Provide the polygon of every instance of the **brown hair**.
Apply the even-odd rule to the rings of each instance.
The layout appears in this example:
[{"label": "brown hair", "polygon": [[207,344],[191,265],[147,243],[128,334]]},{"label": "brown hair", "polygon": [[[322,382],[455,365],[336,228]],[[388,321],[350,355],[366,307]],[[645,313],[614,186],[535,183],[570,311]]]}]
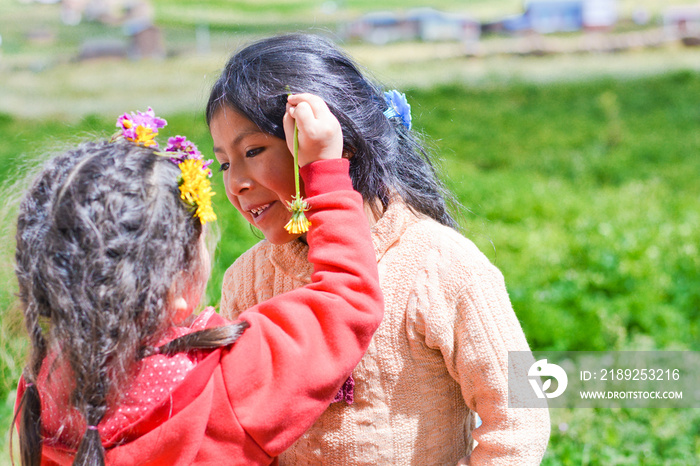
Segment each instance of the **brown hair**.
[{"label": "brown hair", "polygon": [[48,162],[21,203],[17,226],[16,273],[31,346],[30,360],[23,373],[27,387],[20,402],[20,442],[22,465],[40,465],[42,441],[40,398],[36,380],[48,352],[53,352],[69,366],[76,384],[69,401],[84,417],[88,426],[77,451],[74,464],[104,465],[104,451],[97,427],[112,400],[118,400],[117,388],[128,380],[139,359],[155,352],[166,354],[229,345],[236,341],[247,325],[243,322],[193,333],[173,341],[161,348],[153,347],[172,323],[169,300],[188,287],[205,285],[207,278],[202,271],[200,238],[204,231],[200,221],[180,198],[177,166],[152,150],[123,142],[101,142],[84,144]]}]

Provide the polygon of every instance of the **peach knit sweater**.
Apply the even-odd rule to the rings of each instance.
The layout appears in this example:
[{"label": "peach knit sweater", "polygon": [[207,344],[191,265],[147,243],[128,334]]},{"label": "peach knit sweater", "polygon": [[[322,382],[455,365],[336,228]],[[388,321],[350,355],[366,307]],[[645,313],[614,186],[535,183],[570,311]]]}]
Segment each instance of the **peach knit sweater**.
[{"label": "peach knit sweater", "polygon": [[[548,442],[550,427],[548,409],[508,409],[508,351],[529,351],[528,344],[511,306],[501,273],[469,240],[455,231],[423,216],[414,215],[402,202],[393,202],[372,230],[385,306],[385,317],[365,356],[353,372],[355,383],[353,404],[333,403],[303,437],[280,457],[280,464],[315,465],[452,465],[466,458],[473,465],[520,465],[539,464]],[[241,256],[225,273],[220,311],[229,319],[256,303],[308,283],[311,267],[306,258],[308,248],[300,240],[277,246],[263,240]],[[483,424],[474,430],[473,411],[481,417]]]}]

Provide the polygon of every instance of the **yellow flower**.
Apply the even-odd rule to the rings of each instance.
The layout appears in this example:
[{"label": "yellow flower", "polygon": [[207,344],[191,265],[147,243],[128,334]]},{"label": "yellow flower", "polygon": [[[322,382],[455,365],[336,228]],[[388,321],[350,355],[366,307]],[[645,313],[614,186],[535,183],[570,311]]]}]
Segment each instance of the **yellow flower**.
[{"label": "yellow flower", "polygon": [[211,198],[215,193],[211,191],[211,184],[208,175],[209,171],[203,168],[203,160],[199,159],[188,159],[179,164],[181,171],[181,181],[179,187],[181,194],[181,198],[190,205],[196,207],[195,215],[198,216],[202,224],[206,224],[206,222],[216,220],[216,216],[212,209]]},{"label": "yellow flower", "polygon": [[302,234],[308,231],[309,227],[311,226],[311,222],[307,219],[303,213],[298,215],[294,213],[290,220],[285,226],[286,231],[293,235]]},{"label": "yellow flower", "polygon": [[157,133],[150,128],[142,126],[138,126],[136,129],[136,137],[133,142],[142,144],[147,147],[157,145],[154,139]]},{"label": "yellow flower", "polygon": [[284,227],[287,232],[294,235],[304,233],[308,231],[311,223],[306,217],[304,213],[306,211],[310,208],[307,202],[300,196],[293,196],[292,201],[287,204],[289,204],[288,209],[292,212],[292,216],[289,222]]},{"label": "yellow flower", "polygon": [[[199,217],[202,224],[216,220],[216,216],[214,212],[212,207],[211,198],[215,193],[211,191],[211,187],[207,186],[206,188],[199,192],[199,199],[197,203],[197,208],[195,214]],[[210,182],[207,178],[207,184]]]}]

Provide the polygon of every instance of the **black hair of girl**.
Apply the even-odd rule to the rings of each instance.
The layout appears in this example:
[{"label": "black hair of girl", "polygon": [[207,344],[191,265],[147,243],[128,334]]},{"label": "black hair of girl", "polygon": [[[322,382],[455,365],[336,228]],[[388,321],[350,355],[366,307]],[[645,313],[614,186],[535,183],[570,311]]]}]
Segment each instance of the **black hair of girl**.
[{"label": "black hair of girl", "polygon": [[[31,341],[30,360],[23,373],[27,386],[20,404],[20,451],[23,465],[39,465],[41,458],[41,406],[36,379],[48,354],[56,354],[59,362],[69,365],[75,385],[69,401],[84,417],[88,426],[97,426],[111,405],[119,401],[119,387],[125,387],[139,359],[155,352],[167,354],[194,349],[219,347],[233,343],[248,324],[241,323],[193,333],[159,348],[153,347],[172,323],[170,301],[192,287],[204,287],[207,277],[201,262],[200,236],[204,233],[200,221],[181,200],[177,182],[180,169],[167,158],[131,143],[98,142],[85,144],[48,161],[22,201],[17,223],[16,272],[25,321]],[[88,427],[78,448],[74,464],[104,465],[104,453],[98,429]]]},{"label": "black hair of girl", "polygon": [[454,199],[439,180],[427,153],[417,136],[402,125],[399,118],[387,119],[383,113],[387,108],[382,90],[363,76],[357,65],[328,39],[313,34],[291,34],[270,37],[251,44],[234,54],[212,88],[206,110],[206,116],[208,125],[218,110],[228,107],[238,111],[254,123],[263,131],[284,139],[282,120],[285,110],[287,87],[294,93],[311,93],[322,97],[341,124],[346,154],[351,154],[350,173],[354,186],[378,217],[382,213],[376,204],[377,199],[385,210],[393,193],[397,194],[413,209],[451,227],[456,227],[457,223],[448,211],[447,202],[454,203]]}]

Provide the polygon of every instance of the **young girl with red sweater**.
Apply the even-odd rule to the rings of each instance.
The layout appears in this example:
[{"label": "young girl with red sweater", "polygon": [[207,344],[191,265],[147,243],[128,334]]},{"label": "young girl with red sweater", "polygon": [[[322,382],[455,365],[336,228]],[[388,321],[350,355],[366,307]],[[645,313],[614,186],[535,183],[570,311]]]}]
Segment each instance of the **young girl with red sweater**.
[{"label": "young girl with red sweater", "polygon": [[19,384],[17,405],[22,465],[54,464],[269,464],[298,438],[326,408],[361,357],[380,322],[383,309],[372,245],[360,195],[352,189],[346,160],[341,159],[341,128],[321,99],[296,95],[285,116],[290,130],[298,123],[299,158],[311,225],[307,237],[314,269],[309,285],[261,303],[242,313],[233,323],[217,315],[211,307],[194,316],[209,273],[209,257],[204,243],[205,223],[215,218],[210,205],[209,169],[194,146],[181,137],[173,138],[165,152],[156,151],[154,136],[165,123],[150,112],[122,116],[117,125],[122,129],[117,141],[84,144],[48,162],[21,204],[17,232],[16,269],[31,347],[31,357]]}]

